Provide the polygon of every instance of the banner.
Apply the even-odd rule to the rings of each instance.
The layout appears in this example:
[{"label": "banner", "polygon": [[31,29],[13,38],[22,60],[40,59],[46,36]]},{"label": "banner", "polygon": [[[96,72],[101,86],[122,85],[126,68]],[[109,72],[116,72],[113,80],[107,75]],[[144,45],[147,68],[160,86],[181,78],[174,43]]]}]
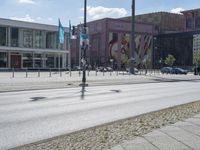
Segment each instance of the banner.
[{"label": "banner", "polygon": [[59,42],[60,44],[64,44],[64,29],[60,21],[60,18],[59,21]]}]

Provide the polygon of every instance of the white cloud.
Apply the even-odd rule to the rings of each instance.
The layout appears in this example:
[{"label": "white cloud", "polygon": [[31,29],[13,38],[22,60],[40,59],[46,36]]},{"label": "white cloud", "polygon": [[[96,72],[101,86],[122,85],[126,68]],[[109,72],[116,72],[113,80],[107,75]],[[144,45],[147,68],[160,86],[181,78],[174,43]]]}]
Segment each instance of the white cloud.
[{"label": "white cloud", "polygon": [[175,8],[171,10],[171,13],[181,14],[181,11],[184,11],[184,9],[180,7],[176,8]]},{"label": "white cloud", "polygon": [[118,18],[126,16],[129,13],[123,8],[106,8],[101,6],[95,7],[88,6],[87,8],[88,20],[96,20],[108,17],[109,18]]},{"label": "white cloud", "polygon": [[10,19],[14,20],[25,21],[29,22],[33,22],[36,21],[32,18],[31,18],[29,14],[26,14],[25,17],[11,17]]},{"label": "white cloud", "polygon": [[33,0],[18,0],[18,3],[23,3],[30,4],[34,4],[36,2]]}]

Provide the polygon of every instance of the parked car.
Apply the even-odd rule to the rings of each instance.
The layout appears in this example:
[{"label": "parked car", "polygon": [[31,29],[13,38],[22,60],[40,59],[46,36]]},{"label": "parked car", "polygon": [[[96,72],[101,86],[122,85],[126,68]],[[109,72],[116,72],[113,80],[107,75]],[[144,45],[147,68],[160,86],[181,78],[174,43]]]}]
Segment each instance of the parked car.
[{"label": "parked car", "polygon": [[[134,73],[138,73],[139,72],[137,68],[134,68]],[[130,68],[126,68],[126,71],[129,72],[130,72]]]},{"label": "parked car", "polygon": [[73,69],[73,71],[80,71],[81,69],[82,68],[78,66],[74,66]]},{"label": "parked car", "polygon": [[105,67],[106,71],[111,72],[113,71],[113,68],[111,67]]},{"label": "parked car", "polygon": [[97,67],[96,70],[98,72],[106,72],[107,71],[105,67],[99,66],[101,67]]},{"label": "parked car", "polygon": [[172,73],[172,67],[165,67],[161,68],[161,73],[164,74],[164,73],[168,74]]},{"label": "parked car", "polygon": [[185,76],[188,72],[188,71],[181,68],[172,68],[172,74],[185,74]]}]

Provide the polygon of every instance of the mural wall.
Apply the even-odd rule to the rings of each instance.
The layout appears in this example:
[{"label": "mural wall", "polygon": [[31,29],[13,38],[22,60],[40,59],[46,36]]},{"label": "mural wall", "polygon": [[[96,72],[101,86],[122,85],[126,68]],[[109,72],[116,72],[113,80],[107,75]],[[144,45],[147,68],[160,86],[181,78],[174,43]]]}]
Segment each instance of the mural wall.
[{"label": "mural wall", "polygon": [[[116,33],[110,32],[109,35],[109,51],[110,57],[114,59],[114,62],[119,62],[117,63],[121,65],[121,67],[125,67],[128,63],[129,57],[130,39],[130,34],[122,33]],[[134,52],[134,57],[136,61],[136,66],[140,68],[142,68],[144,63],[144,60],[147,59],[151,59],[152,47],[152,36],[150,35],[146,35],[136,34],[135,37],[135,44],[136,48]]]}]

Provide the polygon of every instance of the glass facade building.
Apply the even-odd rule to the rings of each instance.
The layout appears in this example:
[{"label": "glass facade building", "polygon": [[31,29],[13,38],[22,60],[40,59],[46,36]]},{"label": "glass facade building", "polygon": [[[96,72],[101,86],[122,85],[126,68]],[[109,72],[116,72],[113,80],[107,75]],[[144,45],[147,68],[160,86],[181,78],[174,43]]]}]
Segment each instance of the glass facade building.
[{"label": "glass facade building", "polygon": [[[196,49],[195,47],[197,47],[199,42],[197,38],[195,39],[196,36],[193,36],[200,34],[200,31],[196,30],[198,31],[183,32],[170,34],[164,34],[158,35],[154,37],[154,64],[155,68],[159,68],[165,66],[164,61],[166,57],[170,54],[174,56],[176,60],[174,64],[174,66],[185,66],[183,67],[189,66],[187,67],[192,66],[194,65],[193,58],[193,54]],[[196,41],[195,43],[193,42]]]},{"label": "glass facade building", "polygon": [[67,64],[67,57],[69,56],[69,52],[67,49],[67,45],[66,41],[67,35],[67,28],[65,28],[65,44],[59,44],[58,35],[58,27],[56,26],[47,25],[25,22],[17,21],[5,19],[0,19],[0,69],[5,68],[15,68],[24,69],[22,68],[37,69],[55,68],[65,69]]}]

